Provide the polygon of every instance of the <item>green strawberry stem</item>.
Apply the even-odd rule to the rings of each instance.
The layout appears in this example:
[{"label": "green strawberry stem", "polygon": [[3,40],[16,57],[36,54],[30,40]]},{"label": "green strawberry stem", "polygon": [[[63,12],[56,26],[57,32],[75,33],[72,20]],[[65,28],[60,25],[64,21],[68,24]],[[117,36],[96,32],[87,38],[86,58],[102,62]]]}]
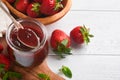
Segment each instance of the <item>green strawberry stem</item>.
[{"label": "green strawberry stem", "polygon": [[71,52],[71,48],[67,47],[68,41],[69,40],[65,39],[60,43],[58,43],[57,47],[58,48],[54,50],[55,54],[56,54],[62,58],[65,58],[65,55],[69,55],[73,54],[69,52]]},{"label": "green strawberry stem", "polygon": [[39,11],[40,4],[38,3],[33,3],[33,8],[31,9],[37,13],[39,13],[40,9]]},{"label": "green strawberry stem", "polygon": [[56,0],[56,2],[60,2],[64,0]]},{"label": "green strawberry stem", "polygon": [[56,0],[56,4],[54,9],[55,11],[61,9],[59,8],[63,8],[63,3],[62,5],[61,0]]},{"label": "green strawberry stem", "polygon": [[84,24],[83,27],[80,27],[80,31],[82,32],[83,38],[86,44],[88,44],[90,42],[90,38],[95,37],[93,35],[89,33],[89,28],[87,29]]}]

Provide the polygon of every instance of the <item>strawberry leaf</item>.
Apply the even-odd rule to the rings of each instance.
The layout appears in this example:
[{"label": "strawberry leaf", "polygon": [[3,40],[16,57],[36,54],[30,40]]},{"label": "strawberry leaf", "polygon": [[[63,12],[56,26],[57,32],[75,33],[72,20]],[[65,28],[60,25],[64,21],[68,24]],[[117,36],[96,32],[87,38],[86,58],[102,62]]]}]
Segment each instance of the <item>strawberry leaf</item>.
[{"label": "strawberry leaf", "polygon": [[68,41],[69,40],[65,39],[60,43],[58,43],[57,48],[58,49],[53,50],[55,53],[56,54],[62,58],[66,58],[65,57],[66,54],[70,55],[73,54],[69,52],[71,52],[71,48],[67,47]]},{"label": "strawberry leaf", "polygon": [[4,70],[5,66],[4,64],[0,64],[0,74],[2,74],[3,75],[2,80],[8,80],[10,78],[20,78],[18,79],[22,78],[22,75],[19,73],[10,71],[6,71]]},{"label": "strawberry leaf", "polygon": [[65,39],[60,43],[66,46],[68,44],[68,40],[66,39]]},{"label": "strawberry leaf", "polygon": [[87,35],[90,37],[95,37],[91,34]]},{"label": "strawberry leaf", "polygon": [[4,64],[0,64],[0,74],[4,74],[5,72],[4,67],[5,69],[5,65]]},{"label": "strawberry leaf", "polygon": [[14,72],[9,71],[8,73],[10,78],[14,78],[12,77],[18,78],[22,78],[22,75],[20,73]]},{"label": "strawberry leaf", "polygon": [[48,80],[50,80],[50,77],[46,74],[41,74],[43,73],[39,74],[38,73],[38,77],[41,79]]},{"label": "strawberry leaf", "polygon": [[8,78],[20,78],[18,79],[22,78],[22,75],[20,73],[8,71],[8,73],[7,71],[3,77],[3,80],[8,80]]},{"label": "strawberry leaf", "polygon": [[33,6],[32,11],[35,11],[37,14],[40,10],[39,11],[40,4],[38,3],[33,3]]},{"label": "strawberry leaf", "polygon": [[62,68],[60,70],[66,77],[71,78],[72,78],[72,73],[70,69],[66,66],[62,66]]},{"label": "strawberry leaf", "polygon": [[72,53],[71,52],[71,48],[66,48],[64,52],[66,54],[67,54],[71,55]]},{"label": "strawberry leaf", "polygon": [[54,50],[55,54],[61,57],[61,58],[65,58],[65,55],[62,54],[62,52],[58,52],[57,50]]},{"label": "strawberry leaf", "polygon": [[2,80],[8,80],[9,76],[8,73],[4,73],[6,74],[4,75]]},{"label": "strawberry leaf", "polygon": [[89,33],[89,29],[86,28],[84,24],[83,27],[80,27],[80,30],[83,36],[83,38],[86,44],[88,44],[90,42],[90,38],[95,37],[93,35]]},{"label": "strawberry leaf", "polygon": [[61,9],[59,8],[63,8],[63,4],[60,2],[63,0],[56,0],[56,4],[54,8],[55,11]]},{"label": "strawberry leaf", "polygon": [[4,64],[0,64],[0,68],[4,68],[6,66]]},{"label": "strawberry leaf", "polygon": [[61,2],[63,0],[56,0],[56,2]]}]

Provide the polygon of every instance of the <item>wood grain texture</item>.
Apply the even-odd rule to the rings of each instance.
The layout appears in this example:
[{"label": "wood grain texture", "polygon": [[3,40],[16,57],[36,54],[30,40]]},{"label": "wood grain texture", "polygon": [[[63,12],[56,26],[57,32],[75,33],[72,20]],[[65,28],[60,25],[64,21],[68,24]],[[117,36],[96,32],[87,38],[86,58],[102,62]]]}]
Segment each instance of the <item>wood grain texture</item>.
[{"label": "wood grain texture", "polygon": [[46,61],[45,60],[42,64],[36,67],[32,68],[25,68],[18,66],[17,65],[13,66],[13,69],[18,72],[22,73],[23,77],[24,80],[40,80],[37,75],[37,74],[42,73],[46,74],[50,76],[50,80],[64,80],[64,79],[51,71],[47,65]]},{"label": "wood grain texture", "polygon": [[[33,18],[41,22],[46,25],[54,22],[62,18],[70,9],[72,4],[71,0],[63,0],[63,3],[64,7],[61,11],[54,15],[42,18]],[[11,12],[16,16],[19,18],[27,18],[28,16],[22,13],[17,10],[6,1],[8,0],[2,0],[6,5]]]},{"label": "wood grain texture", "polygon": [[[14,63],[12,67],[13,70],[17,72],[20,72],[22,74],[23,78],[22,80],[40,80],[37,75],[38,73],[42,73],[46,74],[50,76],[50,80],[63,80],[65,79],[56,74],[52,72],[48,66],[47,65],[47,61],[45,60],[41,65],[34,67],[30,67],[28,68],[22,67]],[[4,44],[4,49],[3,54],[4,52],[7,56],[7,49],[6,51],[7,47],[7,44],[5,40],[5,38],[0,38],[0,42],[3,46]]]},{"label": "wood grain texture", "polygon": [[120,9],[120,4],[119,6],[120,0],[72,0],[73,2],[72,1],[72,6],[71,10],[74,10],[81,11],[79,10],[83,11],[87,11],[85,10],[91,11],[95,10],[96,11],[116,11],[114,10],[119,11]]},{"label": "wood grain texture", "polygon": [[[73,74],[73,75],[72,79],[69,79],[65,77],[66,79],[67,80],[120,80],[120,56],[114,56],[98,55],[69,55],[71,56],[67,56],[66,59],[60,60],[56,60],[54,57],[56,56],[49,56],[48,59],[48,63],[50,67],[53,70],[51,71],[57,72],[57,68],[62,67],[60,66],[64,65],[68,66],[71,70]],[[53,61],[52,63],[50,62]]]}]

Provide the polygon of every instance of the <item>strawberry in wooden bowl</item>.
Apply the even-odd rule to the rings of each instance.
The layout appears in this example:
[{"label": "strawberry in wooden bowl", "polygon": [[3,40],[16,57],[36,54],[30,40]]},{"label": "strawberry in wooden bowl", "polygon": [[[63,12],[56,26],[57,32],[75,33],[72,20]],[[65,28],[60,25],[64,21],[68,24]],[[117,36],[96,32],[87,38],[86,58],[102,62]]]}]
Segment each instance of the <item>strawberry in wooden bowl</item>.
[{"label": "strawberry in wooden bowl", "polygon": [[2,0],[6,5],[11,12],[16,16],[19,18],[22,18],[31,17],[43,23],[44,24],[49,24],[54,22],[60,19],[70,10],[71,4],[72,3],[71,0]]}]

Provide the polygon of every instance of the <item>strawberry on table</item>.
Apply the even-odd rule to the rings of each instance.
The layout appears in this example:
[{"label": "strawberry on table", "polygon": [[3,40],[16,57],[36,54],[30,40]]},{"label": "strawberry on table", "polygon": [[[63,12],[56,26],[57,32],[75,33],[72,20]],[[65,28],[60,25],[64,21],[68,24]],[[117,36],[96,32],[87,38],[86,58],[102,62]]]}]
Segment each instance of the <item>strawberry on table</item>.
[{"label": "strawberry on table", "polygon": [[51,15],[52,15],[60,11],[63,7],[62,2],[61,4],[61,0],[42,0],[41,8],[40,9],[41,13],[43,13],[43,14],[48,16]]},{"label": "strawberry on table", "polygon": [[89,29],[87,29],[84,25],[82,26],[78,26],[73,29],[70,33],[70,36],[73,41],[78,44],[81,44],[85,42],[88,44],[90,42],[90,38],[94,36],[93,35],[89,33]]},{"label": "strawberry on table", "polygon": [[0,64],[6,65],[5,66],[5,70],[8,70],[10,67],[10,60],[8,59],[9,58],[4,55],[5,54],[0,54]]},{"label": "strawberry on table", "polygon": [[15,8],[21,12],[24,13],[26,13],[26,10],[30,2],[30,0],[16,0],[15,3]]},{"label": "strawberry on table", "polygon": [[71,45],[71,41],[69,36],[64,32],[61,30],[57,29],[53,31],[51,36],[50,43],[52,48],[53,48],[55,53],[63,58],[65,54],[72,54],[70,53],[71,51],[70,47]]},{"label": "strawberry on table", "polygon": [[35,18],[40,16],[40,3],[36,2],[29,4],[29,5],[27,9],[27,15],[31,17]]}]

